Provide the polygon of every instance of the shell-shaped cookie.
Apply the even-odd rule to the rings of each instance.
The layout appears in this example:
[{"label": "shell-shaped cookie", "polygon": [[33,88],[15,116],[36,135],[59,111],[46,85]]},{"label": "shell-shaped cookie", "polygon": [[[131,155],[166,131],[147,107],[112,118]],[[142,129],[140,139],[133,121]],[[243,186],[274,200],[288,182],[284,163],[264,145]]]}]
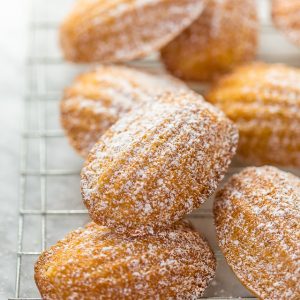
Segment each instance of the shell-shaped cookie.
[{"label": "shell-shaped cookie", "polygon": [[135,106],[147,101],[151,101],[158,94],[168,91],[174,91],[188,88],[184,84],[170,76],[154,75],[122,66],[112,66],[100,66],[94,70],[83,74],[76,78],[72,85],[65,90],[64,98],[61,102],[61,123],[71,144],[79,154],[85,157],[104,132],[122,116]]},{"label": "shell-shaped cookie", "polygon": [[161,55],[162,59],[169,71],[179,77],[187,80],[206,81],[211,81],[220,75],[229,71],[235,66],[251,59],[255,56],[257,48],[258,23],[255,0],[226,0],[222,1],[214,0],[210,0],[205,3],[204,10],[197,20],[177,37],[161,50]]},{"label": "shell-shaped cookie", "polygon": [[300,70],[286,66],[277,64],[271,65],[260,63],[255,63],[236,69],[233,73],[222,78],[212,89],[207,95],[207,99],[226,113],[228,117],[234,121],[239,128],[240,136],[238,154],[241,159],[249,163],[258,165],[267,164],[287,166],[300,167]]},{"label": "shell-shaped cookie", "polygon": [[272,15],[273,21],[277,28],[281,31],[287,36],[290,41],[299,46],[300,46],[300,0],[272,0]]},{"label": "shell-shaped cookie", "polygon": [[219,245],[227,261],[237,276],[245,286],[261,299],[270,300],[278,299],[287,300],[295,300],[300,298],[300,287],[299,283],[300,277],[300,178],[272,167],[263,167],[257,168],[251,167],[232,177],[216,197],[214,211],[217,234]]},{"label": "shell-shaped cookie", "polygon": [[120,233],[127,232],[133,235],[140,235],[153,232],[162,227],[166,227],[180,219],[187,213],[198,207],[215,191],[227,168],[236,149],[238,137],[237,128],[218,109],[205,102],[202,97],[194,93],[165,93],[155,101],[132,111],[122,118],[105,133],[90,153],[81,174],[81,189],[84,202],[88,209],[91,217],[96,223],[107,226]]},{"label": "shell-shaped cookie", "polygon": [[160,48],[165,45],[179,33],[193,22],[198,16],[202,10],[203,4],[203,0],[80,0],[70,14],[64,21],[61,27],[60,35],[61,45],[66,59],[76,62],[91,62],[95,61],[106,62],[115,62],[126,61],[142,57]]},{"label": "shell-shaped cookie", "polygon": [[202,295],[208,284],[214,276],[216,267],[216,262],[213,254],[207,242],[196,232],[189,228],[185,223],[182,222],[170,228],[153,235],[135,238],[112,234],[108,228],[99,226],[94,223],[88,224],[85,228],[76,230],[72,232],[40,256],[35,266],[35,279],[40,292],[43,299],[47,300],[72,299],[76,300],[117,299],[139,300],[144,299],[195,299]]}]

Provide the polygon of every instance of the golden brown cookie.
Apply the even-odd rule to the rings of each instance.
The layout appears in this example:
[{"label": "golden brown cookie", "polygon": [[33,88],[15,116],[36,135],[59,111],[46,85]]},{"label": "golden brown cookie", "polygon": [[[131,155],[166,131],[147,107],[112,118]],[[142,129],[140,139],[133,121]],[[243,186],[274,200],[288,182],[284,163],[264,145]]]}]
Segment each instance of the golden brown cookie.
[{"label": "golden brown cookie", "polygon": [[256,9],[254,0],[226,0],[222,1],[214,0],[205,1],[205,7],[203,12],[194,23],[165,47],[161,51],[162,60],[169,71],[179,77],[187,80],[206,81],[211,81],[220,75],[229,71],[235,66],[251,59],[255,56],[257,48],[258,23]]},{"label": "golden brown cookie", "polygon": [[98,141],[102,134],[123,115],[128,112],[131,108],[146,101],[151,101],[154,96],[166,91],[178,90],[187,88],[184,84],[170,76],[154,75],[139,71],[123,66],[105,66],[103,65],[92,71],[83,74],[76,78],[72,85],[65,90],[64,98],[61,102],[61,123],[71,144],[79,154],[85,157],[94,144]]},{"label": "golden brown cookie", "polygon": [[268,164],[297,167],[300,167],[300,70],[295,68],[277,64],[270,65],[262,63],[255,63],[236,69],[233,73],[222,78],[212,89],[207,95],[207,99],[212,103],[216,105],[227,114],[227,116],[235,122],[239,128],[240,135],[238,154],[241,160],[257,165]]},{"label": "golden brown cookie", "polygon": [[64,21],[61,27],[60,34],[61,45],[66,59],[76,62],[91,62],[95,61],[104,62],[116,62],[127,61],[138,58],[143,57],[165,45],[179,33],[193,22],[198,16],[202,10],[203,6],[203,0],[111,0],[80,0],[69,15]]},{"label": "golden brown cookie", "polygon": [[93,148],[89,155],[81,174],[81,189],[84,202],[88,209],[91,217],[96,223],[107,226],[120,233],[127,232],[133,235],[140,235],[154,232],[162,227],[166,227],[180,219],[186,214],[198,207],[216,190],[218,184],[226,171],[237,146],[238,135],[236,127],[216,108],[205,102],[201,96],[191,92],[189,93],[166,93],[156,100],[128,113],[107,131]]},{"label": "golden brown cookie", "polygon": [[273,167],[265,167],[257,168],[251,167],[232,177],[216,197],[214,210],[217,235],[220,247],[227,261],[237,276],[245,286],[261,299],[270,299],[295,300],[300,299],[300,287],[299,283],[300,275],[300,179],[292,174],[283,172]]},{"label": "golden brown cookie", "polygon": [[272,15],[273,21],[277,28],[281,31],[287,36],[290,41],[299,46],[300,46],[300,0],[272,0]]},{"label": "golden brown cookie", "polygon": [[181,222],[156,234],[137,238],[114,234],[108,228],[99,226],[94,223],[90,223],[84,228],[73,231],[51,248],[41,254],[35,266],[35,279],[43,300],[55,300],[72,299],[76,300],[111,299],[135,300],[150,299],[195,299],[202,295],[215,273],[216,263],[214,256],[208,244],[202,237],[183,222]]}]

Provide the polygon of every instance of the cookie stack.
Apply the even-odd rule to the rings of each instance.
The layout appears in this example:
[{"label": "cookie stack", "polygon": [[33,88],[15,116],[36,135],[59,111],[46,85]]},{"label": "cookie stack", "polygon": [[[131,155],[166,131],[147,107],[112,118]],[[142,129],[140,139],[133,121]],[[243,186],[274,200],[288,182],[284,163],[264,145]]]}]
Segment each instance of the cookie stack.
[{"label": "cookie stack", "polygon": [[[265,164],[300,167],[300,71],[286,66],[256,63],[236,68],[232,74],[221,76],[240,64],[252,59],[256,53],[258,25],[255,1],[149,0],[79,0],[74,9],[61,26],[60,39],[65,58],[74,62],[98,62],[103,63],[91,71],[81,75],[65,91],[61,104],[61,123],[74,149],[86,159],[81,174],[81,190],[83,201],[93,221],[85,227],[74,231],[42,254],[35,266],[35,279],[43,299],[195,299],[203,294],[215,274],[216,260],[206,240],[183,218],[215,194],[236,152],[238,159],[257,166]],[[300,178],[268,166],[247,168],[234,177],[217,193],[214,210],[216,229],[219,245],[230,266],[244,285],[261,299],[299,299],[300,293],[298,285],[300,258]],[[209,81],[221,77],[211,88],[205,99],[191,90],[185,83],[168,75],[154,75],[119,65],[109,65],[143,57],[157,50],[161,51],[162,60],[173,74],[183,79]]]}]

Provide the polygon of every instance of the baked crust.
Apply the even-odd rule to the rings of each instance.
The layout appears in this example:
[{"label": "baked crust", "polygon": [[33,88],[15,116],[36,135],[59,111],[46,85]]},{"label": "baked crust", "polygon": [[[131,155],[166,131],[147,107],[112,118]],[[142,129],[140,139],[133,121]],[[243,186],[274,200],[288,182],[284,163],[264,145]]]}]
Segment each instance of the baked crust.
[{"label": "baked crust", "polygon": [[97,299],[137,299],[195,299],[202,295],[215,273],[216,263],[214,256],[207,242],[196,232],[182,221],[170,228],[153,235],[136,238],[114,234],[108,228],[99,226],[94,223],[88,224],[85,228],[76,230],[70,233],[62,240],[41,254],[35,266],[35,279],[43,300],[57,300],[68,299],[79,300],[86,299],[90,300]]},{"label": "baked crust", "polygon": [[235,66],[253,59],[256,53],[258,40],[258,21],[255,1],[251,0],[226,0],[222,1],[214,0],[210,0],[205,2],[204,10],[197,20],[177,37],[161,50],[161,54],[162,60],[169,71],[175,75],[185,80],[206,81],[211,81],[223,74],[231,70]]},{"label": "baked crust", "polygon": [[292,174],[281,171],[273,167],[266,166],[258,168],[251,167],[232,177],[222,190],[217,195],[214,208],[215,222],[219,245],[227,261],[237,276],[245,286],[261,299],[270,300],[278,299],[289,300],[299,299],[300,295],[299,283],[300,271],[300,179]]},{"label": "baked crust", "polygon": [[228,117],[236,123],[239,129],[240,135],[238,151],[238,155],[242,161],[257,165],[267,164],[296,167],[300,167],[300,70],[298,69],[278,64],[272,64],[256,63],[237,68],[232,74],[224,76],[211,90],[206,97],[210,102],[217,106],[226,113]]},{"label": "baked crust", "polygon": [[143,57],[167,44],[172,39],[195,20],[201,12],[203,7],[202,0],[93,0],[80,0],[62,24],[60,32],[60,38],[62,49],[66,59],[75,62],[122,62]]},{"label": "baked crust", "polygon": [[166,227],[180,219],[186,214],[199,207],[216,189],[218,184],[223,177],[229,165],[237,147],[238,135],[236,127],[219,110],[203,100],[201,96],[191,92],[165,93],[155,101],[147,104],[133,111],[122,118],[105,133],[97,144],[93,147],[81,172],[81,189],[84,202],[88,209],[91,217],[98,224],[107,226],[120,233],[127,232],[133,235],[142,235],[146,233],[151,233],[161,228]]},{"label": "baked crust", "polygon": [[123,115],[130,111],[133,107],[137,106],[147,101],[152,101],[155,96],[163,92],[188,89],[183,83],[170,76],[164,75],[154,75],[123,66],[111,65],[102,65],[91,71],[78,76],[72,84],[66,89],[60,105],[61,117],[61,123],[70,142],[74,149],[81,155],[85,157],[104,132],[112,125]]},{"label": "baked crust", "polygon": [[300,1],[298,0],[289,1],[285,0],[272,0],[272,18],[275,25],[280,31],[286,35],[289,40],[298,46],[300,46]]}]

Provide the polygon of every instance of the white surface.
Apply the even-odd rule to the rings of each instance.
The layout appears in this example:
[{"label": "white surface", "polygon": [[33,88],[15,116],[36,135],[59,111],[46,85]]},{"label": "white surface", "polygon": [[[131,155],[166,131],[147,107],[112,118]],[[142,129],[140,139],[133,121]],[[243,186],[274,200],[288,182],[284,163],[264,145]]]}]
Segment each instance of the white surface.
[{"label": "white surface", "polygon": [[24,61],[26,50],[26,15],[26,0],[12,0],[6,1],[2,0],[0,14],[0,122],[1,133],[0,144],[0,239],[0,299],[5,299],[12,294],[14,288],[16,256],[17,218],[18,185],[19,183],[18,171],[19,157],[20,123],[21,107],[24,83]]},{"label": "white surface", "polygon": [[[0,155],[0,197],[1,201],[0,218],[0,299],[13,296],[15,280],[16,246],[18,215],[19,164],[20,119],[25,78],[24,67],[24,60],[26,52],[27,36],[26,16],[28,16],[26,0],[1,0],[0,21],[0,64],[1,68],[0,77],[0,120],[1,124]],[[53,177],[46,181],[48,186],[47,195],[49,202],[49,209],[66,209],[71,208],[78,209],[82,208],[79,191],[79,179],[76,175],[64,178]],[[258,57],[268,61],[285,62],[300,66],[300,50],[293,46],[280,34],[276,30],[269,28],[261,35],[261,47]],[[50,140],[49,146],[48,168],[57,169],[80,169],[81,161],[67,144],[65,138],[55,138]],[[65,85],[69,83],[72,77],[79,72],[79,68],[68,65],[52,65],[47,70],[46,78],[47,84],[46,91],[52,93],[61,91]],[[86,218],[74,216],[69,218],[54,217],[48,218],[48,226],[53,232],[48,234],[48,246],[64,235],[68,231],[82,225]],[[73,0],[35,0],[40,3],[41,8],[36,16],[36,20],[55,22],[65,14],[65,3],[67,7]],[[26,231],[24,235],[24,246],[27,251],[35,251],[40,244],[39,216],[28,218],[28,225],[32,231]],[[33,261],[37,258],[32,256],[26,264],[22,273],[24,282],[21,287],[22,295],[29,297],[38,296],[33,281],[32,275]],[[57,44],[56,30],[50,30],[48,34],[49,40],[45,43],[41,43],[34,56],[60,57],[60,53]],[[50,130],[59,129],[57,101],[47,101],[47,123]],[[223,286],[232,287],[232,291],[242,289],[238,281],[231,280],[231,275],[219,278],[210,289],[213,296],[215,288],[221,291]],[[28,205],[39,205],[39,183],[31,178],[28,187]],[[198,226],[205,229],[205,233],[210,237],[214,236],[212,225],[210,221],[204,220],[199,222]],[[37,152],[31,151],[28,160],[30,169],[39,169]],[[258,0],[262,8],[262,16],[264,20],[268,19],[267,1]],[[224,296],[229,291],[223,291]],[[205,206],[210,207],[209,202]],[[210,238],[214,244],[214,239]]]}]

